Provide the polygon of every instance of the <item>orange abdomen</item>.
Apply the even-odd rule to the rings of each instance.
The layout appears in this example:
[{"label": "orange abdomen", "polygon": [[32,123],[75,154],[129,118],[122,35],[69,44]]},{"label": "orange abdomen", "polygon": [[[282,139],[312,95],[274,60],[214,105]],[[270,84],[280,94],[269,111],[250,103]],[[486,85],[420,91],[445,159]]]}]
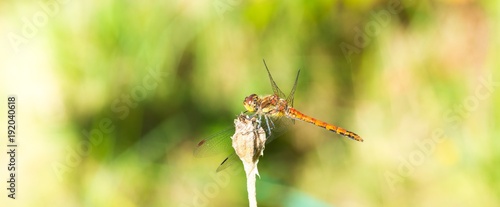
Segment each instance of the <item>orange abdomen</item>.
[{"label": "orange abdomen", "polygon": [[289,117],[307,122],[334,132],[339,134],[350,138],[357,141],[363,142],[363,140],[361,137],[354,133],[337,126],[329,124],[325,122],[316,119],[304,114],[299,111],[295,109],[290,107],[287,114]]}]

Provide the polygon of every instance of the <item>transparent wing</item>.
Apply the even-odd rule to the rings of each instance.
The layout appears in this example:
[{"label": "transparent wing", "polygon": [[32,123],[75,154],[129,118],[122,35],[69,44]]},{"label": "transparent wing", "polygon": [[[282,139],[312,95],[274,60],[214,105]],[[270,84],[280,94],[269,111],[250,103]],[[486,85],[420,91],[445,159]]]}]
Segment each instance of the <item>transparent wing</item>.
[{"label": "transparent wing", "polygon": [[206,157],[215,155],[220,154],[226,152],[231,152],[232,148],[231,143],[231,137],[234,133],[234,127],[230,127],[228,128],[223,130],[209,137],[205,138],[199,142],[194,150],[194,153],[193,153],[195,157]]},{"label": "transparent wing", "polygon": [[294,94],[297,86],[298,80],[300,74],[300,70],[299,70],[296,77],[294,84],[290,93],[286,100],[287,100],[287,101],[292,108],[293,106],[294,98]]},{"label": "transparent wing", "polygon": [[267,137],[266,145],[267,144],[271,142],[277,138],[281,136],[289,130],[294,124],[293,120],[284,116],[280,116],[278,117],[274,117],[269,120],[273,122],[271,124],[275,126],[273,127],[272,128],[270,136],[266,131]]},{"label": "transparent wing", "polygon": [[226,169],[234,164],[239,162],[240,159],[239,158],[234,151],[232,154],[231,154],[225,159],[222,162],[216,170],[216,172],[219,172]]},{"label": "transparent wing", "polygon": [[213,156],[219,154],[226,153],[230,154],[219,166],[216,171],[217,172],[221,171],[227,168],[236,163],[240,160],[232,147],[231,137],[234,133],[235,130],[233,126],[228,128],[223,130],[219,132],[201,140],[195,148],[193,153],[195,157],[206,157]]},{"label": "transparent wing", "polygon": [[271,74],[269,70],[265,61],[264,59],[263,61],[268,74],[272,87],[273,93],[277,95],[282,98],[285,98],[285,94],[281,91],[273,79]]}]

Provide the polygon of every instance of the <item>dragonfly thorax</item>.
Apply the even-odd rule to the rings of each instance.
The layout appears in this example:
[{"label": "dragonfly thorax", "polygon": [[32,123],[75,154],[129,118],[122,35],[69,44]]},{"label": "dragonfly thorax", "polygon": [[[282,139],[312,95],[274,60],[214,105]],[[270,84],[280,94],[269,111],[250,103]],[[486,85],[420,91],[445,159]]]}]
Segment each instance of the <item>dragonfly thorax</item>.
[{"label": "dragonfly thorax", "polygon": [[263,115],[282,115],[286,111],[288,107],[287,102],[286,100],[281,98],[277,95],[268,95],[263,97],[259,97],[259,96],[255,94],[251,94],[250,96],[246,97],[243,103],[246,110],[249,112],[255,113],[259,113]]}]

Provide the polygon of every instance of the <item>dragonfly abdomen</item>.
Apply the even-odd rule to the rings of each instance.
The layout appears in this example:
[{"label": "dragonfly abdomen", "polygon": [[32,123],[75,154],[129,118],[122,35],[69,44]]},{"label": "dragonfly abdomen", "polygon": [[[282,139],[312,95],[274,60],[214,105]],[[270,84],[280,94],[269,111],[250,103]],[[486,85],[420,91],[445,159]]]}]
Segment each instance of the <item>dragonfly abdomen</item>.
[{"label": "dragonfly abdomen", "polygon": [[360,136],[354,133],[337,126],[321,121],[304,114],[299,111],[295,109],[290,107],[287,114],[289,116],[292,118],[300,120],[307,122],[334,132],[341,135],[345,136],[357,141],[361,141],[362,143],[363,139]]}]

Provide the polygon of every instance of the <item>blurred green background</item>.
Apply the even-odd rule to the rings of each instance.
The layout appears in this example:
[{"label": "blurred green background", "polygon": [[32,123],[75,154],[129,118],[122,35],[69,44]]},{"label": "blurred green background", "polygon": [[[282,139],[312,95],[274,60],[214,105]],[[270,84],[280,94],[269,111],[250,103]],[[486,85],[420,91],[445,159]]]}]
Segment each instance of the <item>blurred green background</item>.
[{"label": "blurred green background", "polygon": [[359,143],[306,123],[296,122],[293,129],[268,145],[258,166],[261,178],[257,180],[258,206],[500,206],[500,156],[499,121],[500,117],[499,34],[500,6],[497,1],[452,0],[430,1],[253,1],[223,0],[201,1],[13,1],[0,2],[1,72],[2,113],[7,114],[6,97],[14,93],[18,98],[18,199],[7,199],[7,159],[3,151],[0,161],[2,189],[0,201],[5,206],[247,206],[246,181],[241,167],[214,173],[224,155],[195,159],[192,151],[201,139],[233,125],[233,120],[243,109],[242,100],[251,93],[264,95],[272,93],[262,59],[266,60],[274,79],[286,94],[291,89],[297,70],[301,69],[294,106],[304,113],[355,132],[363,137],[365,142]]}]

